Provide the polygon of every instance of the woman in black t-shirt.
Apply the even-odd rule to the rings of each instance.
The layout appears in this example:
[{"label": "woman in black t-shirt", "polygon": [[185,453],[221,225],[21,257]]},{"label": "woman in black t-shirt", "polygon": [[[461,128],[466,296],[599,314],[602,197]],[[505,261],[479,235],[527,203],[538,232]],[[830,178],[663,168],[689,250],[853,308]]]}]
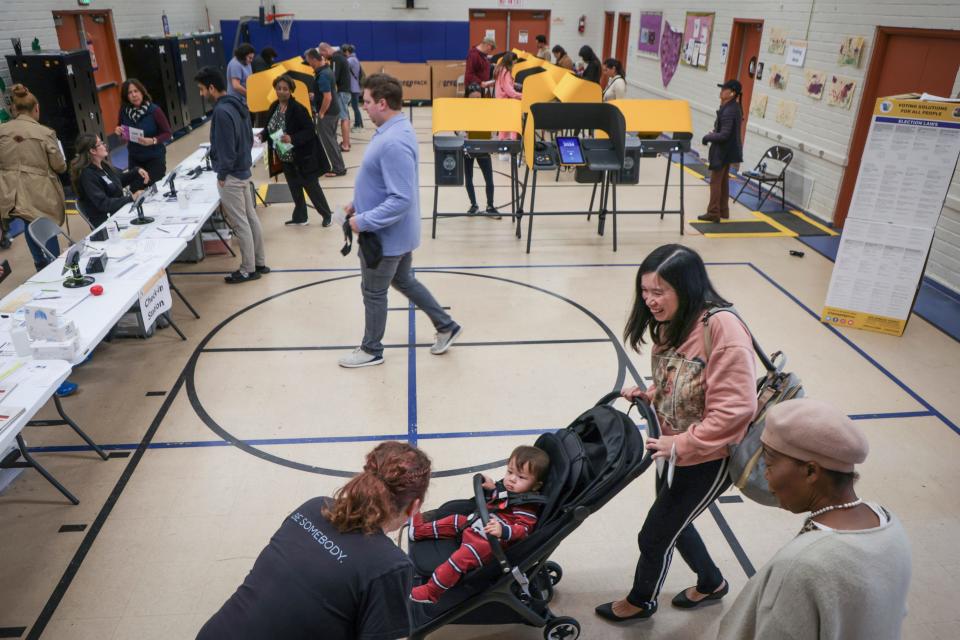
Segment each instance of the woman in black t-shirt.
[{"label": "woman in black t-shirt", "polygon": [[430,478],[430,460],[424,453],[406,443],[384,442],[367,455],[365,468],[331,498],[320,497],[307,501],[286,518],[260,555],[241,586],[199,631],[198,640],[274,639],[385,640],[409,636],[408,596],[412,585],[412,563],[385,534],[397,529],[420,509]]}]

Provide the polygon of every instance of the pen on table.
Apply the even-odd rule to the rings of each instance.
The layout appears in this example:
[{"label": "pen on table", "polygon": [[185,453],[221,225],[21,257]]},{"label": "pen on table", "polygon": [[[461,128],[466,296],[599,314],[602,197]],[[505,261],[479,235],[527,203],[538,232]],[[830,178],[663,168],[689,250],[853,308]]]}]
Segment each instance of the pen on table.
[{"label": "pen on table", "polygon": [[165,229],[161,228],[163,227],[158,227],[158,230],[165,233],[169,234],[170,232]]}]

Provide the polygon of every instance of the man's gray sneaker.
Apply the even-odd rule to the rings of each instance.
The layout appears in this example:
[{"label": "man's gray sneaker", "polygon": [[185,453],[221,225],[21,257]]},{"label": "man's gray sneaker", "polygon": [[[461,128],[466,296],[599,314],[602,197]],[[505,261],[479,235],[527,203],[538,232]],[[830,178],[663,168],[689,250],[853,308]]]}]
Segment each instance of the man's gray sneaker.
[{"label": "man's gray sneaker", "polygon": [[463,330],[460,325],[455,325],[455,327],[449,331],[445,332],[440,332],[436,334],[436,340],[434,344],[430,349],[431,354],[438,355],[445,353],[461,335]]},{"label": "man's gray sneaker", "polygon": [[374,356],[364,351],[358,347],[348,355],[341,358],[338,361],[339,366],[346,368],[355,368],[378,365],[384,363],[383,356]]}]

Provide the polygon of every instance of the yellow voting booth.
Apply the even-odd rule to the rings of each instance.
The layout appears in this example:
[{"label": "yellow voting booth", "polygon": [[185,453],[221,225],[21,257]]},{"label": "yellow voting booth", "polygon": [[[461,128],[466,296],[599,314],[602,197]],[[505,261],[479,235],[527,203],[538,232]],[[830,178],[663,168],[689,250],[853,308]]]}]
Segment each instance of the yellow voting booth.
[{"label": "yellow voting booth", "polygon": [[481,98],[440,98],[433,101],[433,117],[432,128],[435,159],[435,178],[432,223],[432,237],[436,238],[438,218],[488,214],[470,214],[459,212],[438,212],[439,186],[462,186],[464,182],[464,165],[466,156],[474,157],[479,154],[506,153],[511,154],[511,217],[516,218],[519,189],[519,183],[515,159],[521,148],[520,140],[497,140],[494,135],[481,136],[485,139],[476,139],[469,134],[493,134],[497,132],[514,132],[519,134],[521,130],[521,103],[516,100]]},{"label": "yellow voting booth", "polygon": [[591,81],[584,80],[572,74],[567,74],[558,81],[554,90],[554,94],[559,101],[564,102],[598,103],[602,101],[602,91],[599,84]]},{"label": "yellow voting booth", "polygon": [[[307,108],[308,112],[312,114],[312,108],[309,97],[310,90],[308,85],[296,76],[302,76],[302,71],[298,66],[291,69],[284,65],[291,61],[286,61],[267,70],[250,75],[247,79],[247,104],[251,113],[264,112],[269,110],[271,104],[278,99],[273,88],[273,83],[276,78],[282,75],[289,75],[293,80],[295,86],[293,96],[295,100]],[[299,65],[308,69],[312,77],[312,69],[306,65]]]}]

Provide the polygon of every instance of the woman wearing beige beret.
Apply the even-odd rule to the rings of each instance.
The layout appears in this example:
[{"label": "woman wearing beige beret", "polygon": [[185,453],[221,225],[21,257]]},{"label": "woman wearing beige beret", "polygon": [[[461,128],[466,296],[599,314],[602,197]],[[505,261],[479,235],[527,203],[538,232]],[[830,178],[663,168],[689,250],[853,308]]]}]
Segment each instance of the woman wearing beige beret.
[{"label": "woman wearing beige beret", "polygon": [[797,536],[788,543],[750,580],[720,624],[718,639],[881,640],[900,638],[911,571],[910,548],[901,522],[885,508],[859,499],[853,487],[858,476],[853,467],[866,459],[869,445],[863,433],[846,415],[829,405],[812,399],[797,399],[780,403],[767,412],[762,438],[767,482],[783,508],[794,513],[810,512]]}]

